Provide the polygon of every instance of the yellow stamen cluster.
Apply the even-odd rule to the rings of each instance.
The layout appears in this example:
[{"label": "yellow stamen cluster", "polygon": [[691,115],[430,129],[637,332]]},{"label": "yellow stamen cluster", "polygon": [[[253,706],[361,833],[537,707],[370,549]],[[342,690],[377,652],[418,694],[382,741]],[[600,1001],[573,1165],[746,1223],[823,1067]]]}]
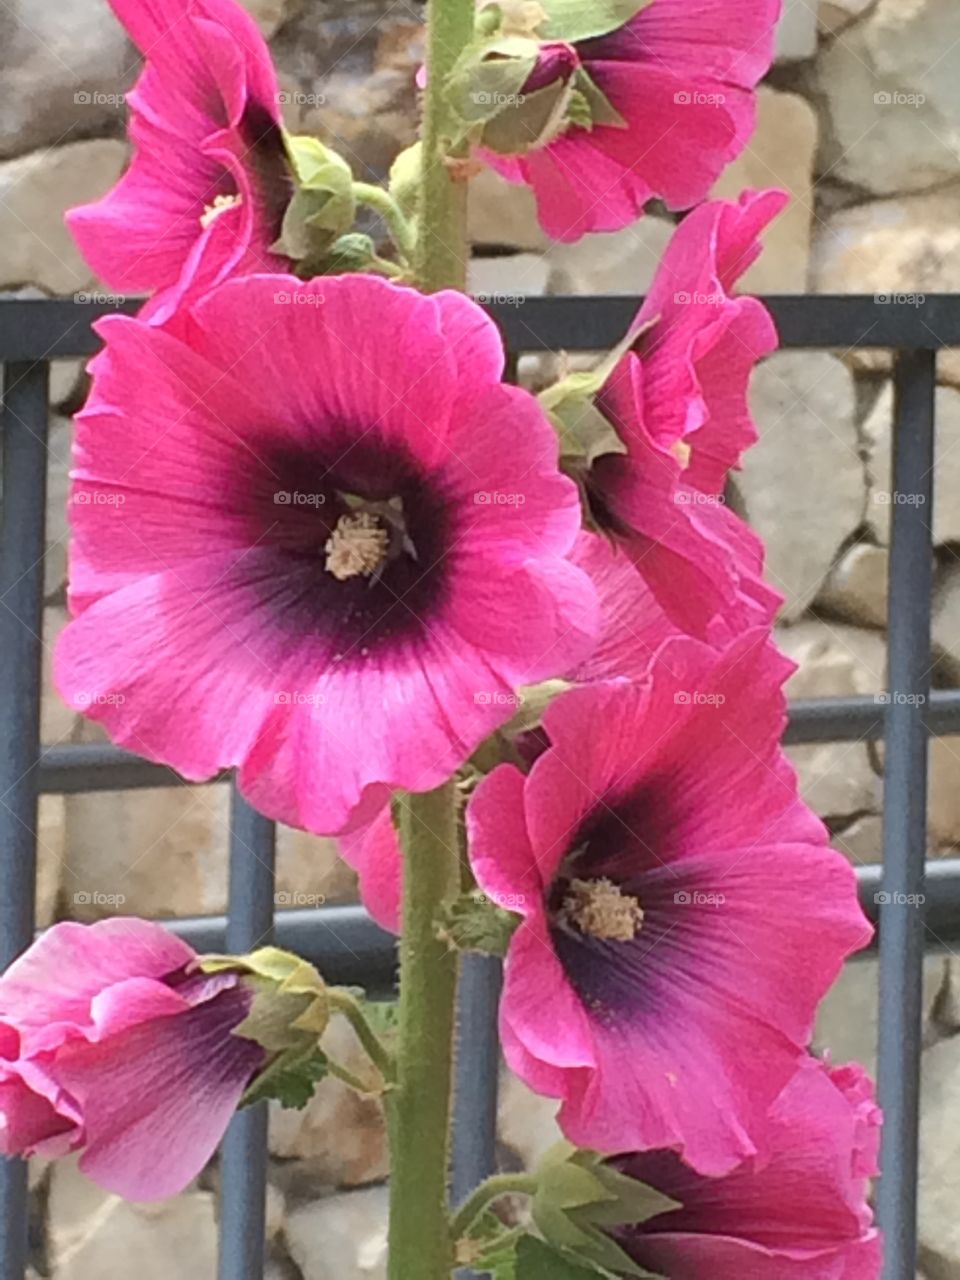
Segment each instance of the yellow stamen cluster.
[{"label": "yellow stamen cluster", "polygon": [[241,196],[237,194],[222,194],[216,196],[211,204],[206,206],[200,218],[200,224],[205,229],[219,216],[227,209],[238,205],[241,201]]},{"label": "yellow stamen cluster", "polygon": [[607,878],[600,878],[595,880],[572,880],[562,906],[562,916],[585,934],[605,940],[632,941],[641,928],[644,914],[637,900]]},{"label": "yellow stamen cluster", "polygon": [[371,576],[381,565],[386,557],[390,541],[389,534],[376,516],[368,512],[342,515],[324,547],[326,554],[325,569],[341,582],[356,576]]}]

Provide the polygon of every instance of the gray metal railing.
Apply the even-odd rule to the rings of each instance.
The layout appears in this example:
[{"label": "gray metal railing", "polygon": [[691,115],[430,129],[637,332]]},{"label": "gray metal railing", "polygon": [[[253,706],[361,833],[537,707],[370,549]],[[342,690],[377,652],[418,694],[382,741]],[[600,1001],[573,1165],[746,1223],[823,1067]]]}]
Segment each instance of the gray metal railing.
[{"label": "gray metal railing", "polygon": [[[960,733],[960,691],[929,694],[932,482],[936,350],[960,343],[960,297],[931,296],[917,307],[878,304],[872,297],[800,297],[767,298],[786,348],[887,347],[896,352],[893,490],[922,494],[927,501],[893,505],[889,606],[889,698],[885,705],[866,697],[795,702],[787,740],[800,743],[885,738],[884,865],[858,871],[864,908],[879,924],[881,1000],[879,1086],[886,1117],[878,1209],[886,1240],[885,1280],[915,1280],[917,1125],[921,1024],[921,970],[925,947],[960,940],[960,858],[926,864],[926,762],[928,734]],[[0,968],[19,955],[34,935],[37,801],[40,794],[182,785],[173,772],[106,745],[43,748],[39,740],[49,361],[92,354],[99,345],[90,324],[112,308],[52,300],[0,300],[0,362],[4,367],[0,525]],[[235,796],[231,818],[229,907],[226,917],[179,920],[169,925],[199,950],[244,950],[271,937],[317,963],[330,980],[389,992],[394,976],[395,942],[355,906],[274,912],[274,826]],[[459,1200],[494,1166],[498,1051],[495,1026],[500,967],[484,957],[468,957],[462,977],[452,1190]],[[234,1119],[221,1151],[221,1280],[260,1280],[263,1270],[267,1118],[262,1104]],[[521,307],[491,306],[513,358],[526,351],[603,349],[619,340],[636,311],[637,298],[528,298]],[[27,1179],[22,1161],[0,1161],[0,1280],[23,1280],[27,1258]],[[896,894],[926,894],[923,910],[896,909]],[[893,901],[878,908],[874,898],[882,887]]]}]

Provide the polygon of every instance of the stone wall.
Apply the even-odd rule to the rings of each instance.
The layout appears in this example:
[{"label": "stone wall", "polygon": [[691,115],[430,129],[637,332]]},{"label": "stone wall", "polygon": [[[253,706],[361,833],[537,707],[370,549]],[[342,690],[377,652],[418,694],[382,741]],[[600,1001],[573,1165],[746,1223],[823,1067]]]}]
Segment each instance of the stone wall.
[{"label": "stone wall", "polygon": [[[724,196],[751,184],[788,187],[793,206],[768,233],[765,256],[749,273],[746,286],[763,292],[863,292],[880,295],[877,306],[910,305],[909,294],[960,288],[960,9],[954,0],[820,0],[788,2],[777,63],[760,94],[759,128],[750,146],[717,185]],[[753,402],[762,437],[729,494],[768,541],[770,578],[786,595],[779,640],[800,666],[789,689],[796,696],[879,694],[885,681],[885,588],[889,532],[890,360],[882,351],[776,354],[757,373]],[[12,0],[0,13],[0,290],[91,298],[101,291],[61,225],[64,209],[105,192],[126,164],[123,97],[138,72],[137,57],[103,0]],[[227,795],[212,786],[43,799],[40,833],[40,918],[93,918],[121,911],[164,916],[222,910],[226,883]],[[415,132],[413,74],[422,54],[418,6],[399,0],[247,0],[276,53],[291,128],[316,131],[345,153],[361,178],[378,179]],[[384,1275],[385,1140],[379,1108],[329,1081],[305,1114],[277,1113],[271,1134],[270,1280],[373,1280]],[[215,1166],[186,1194],[155,1208],[127,1205],[92,1188],[70,1164],[35,1169],[35,1274],[63,1280],[120,1280],[135,1265],[142,1280],[182,1274],[214,1280]],[[537,225],[528,195],[486,174],[473,185],[474,290],[524,299],[536,293],[642,292],[670,233],[670,219],[654,214],[620,233],[551,248]],[[922,1232],[929,1279],[960,1276],[960,1232],[953,1209],[960,1186],[956,1109],[960,1102],[960,1015],[942,958],[927,963],[931,1014],[925,1068]],[[939,358],[935,616],[936,686],[954,687],[960,674],[960,353]],[[882,751],[862,742],[793,748],[804,791],[852,860],[871,863],[881,856]],[[84,371],[76,361],[55,365],[44,642],[50,647],[65,619],[65,500],[71,412],[83,401]],[[818,1039],[838,1057],[874,1058],[877,992],[873,961],[852,963],[825,1009]],[[355,889],[329,842],[282,830],[278,905],[345,900]],[[950,854],[960,842],[960,739],[932,745],[931,853]],[[504,1160],[522,1162],[552,1140],[552,1107],[534,1101],[513,1081],[503,1101]],[[94,741],[95,730],[58,704],[46,689],[42,733],[47,744]],[[527,360],[522,372],[532,383],[547,378],[551,364]]]}]

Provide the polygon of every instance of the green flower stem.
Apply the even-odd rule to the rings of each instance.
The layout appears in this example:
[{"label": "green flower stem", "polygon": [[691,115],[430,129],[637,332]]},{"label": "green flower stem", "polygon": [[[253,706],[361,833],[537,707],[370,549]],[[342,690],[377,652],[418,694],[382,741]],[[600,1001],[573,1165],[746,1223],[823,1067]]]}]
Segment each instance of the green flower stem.
[{"label": "green flower stem", "polygon": [[391,237],[404,259],[409,260],[413,253],[416,239],[414,230],[397,203],[388,191],[381,187],[361,182],[353,182],[353,193],[357,202],[371,208],[380,215],[390,231]]},{"label": "green flower stem", "polygon": [[386,1096],[392,1163],[391,1173],[388,1280],[448,1280],[455,1260],[447,1206],[447,1189],[457,957],[437,936],[436,921],[440,908],[457,890],[456,786],[452,780],[431,793],[401,795],[397,808],[404,863],[403,928],[400,946],[400,991],[396,1083]]},{"label": "green flower stem", "polygon": [[347,1018],[361,1045],[382,1076],[386,1085],[393,1082],[395,1074],[395,1063],[392,1055],[377,1035],[366,1018],[362,1005],[350,992],[333,987],[328,993],[331,1008],[341,1013]]},{"label": "green flower stem", "polygon": [[445,96],[446,81],[460,53],[472,38],[476,9],[475,0],[430,0],[428,7],[427,48],[427,82],[424,99],[422,135],[422,168],[418,207],[418,237],[414,257],[415,283],[427,293],[446,288],[465,290],[468,255],[466,228],[467,183],[449,162],[464,158],[467,146],[453,147],[451,142],[456,130]]},{"label": "green flower stem", "polygon": [[365,1081],[351,1071],[328,1059],[327,1064],[327,1070],[330,1076],[337,1078],[359,1093],[364,1094],[378,1093],[377,1085],[372,1087],[369,1081]]},{"label": "green flower stem", "polygon": [[[453,779],[430,793],[401,795],[397,809],[403,858],[403,923],[400,950],[399,1026],[394,1087],[386,1095],[391,1154],[388,1280],[448,1280],[455,1264],[454,1241],[450,1228],[447,1187],[458,956],[438,937],[437,920],[443,905],[458,893],[459,870],[456,785]],[[424,98],[422,154],[413,281],[423,292],[465,288],[468,251],[466,235],[466,183],[455,178],[449,141],[455,131],[445,99],[445,82],[458,56],[472,36],[476,0],[429,0],[427,22],[427,86]]]},{"label": "green flower stem", "polygon": [[521,1194],[529,1196],[535,1194],[538,1184],[536,1176],[527,1174],[501,1174],[492,1176],[479,1185],[458,1210],[451,1223],[451,1232],[455,1241],[466,1235],[469,1230],[487,1207],[502,1196],[510,1194]]},{"label": "green flower stem", "polygon": [[407,274],[402,267],[397,264],[383,258],[376,254],[371,260],[370,264],[370,268],[389,278],[399,278]]}]

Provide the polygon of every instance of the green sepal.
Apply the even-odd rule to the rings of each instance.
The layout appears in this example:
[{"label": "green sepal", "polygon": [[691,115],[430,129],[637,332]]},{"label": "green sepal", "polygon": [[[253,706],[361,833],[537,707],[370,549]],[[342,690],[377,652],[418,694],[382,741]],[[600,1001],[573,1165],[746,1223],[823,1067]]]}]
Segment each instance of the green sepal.
[{"label": "green sepal", "polygon": [[550,1244],[528,1233],[523,1233],[517,1238],[508,1252],[493,1260],[493,1265],[488,1268],[488,1274],[495,1280],[597,1280],[597,1276],[612,1280],[611,1273]]},{"label": "green sepal", "polygon": [[241,1098],[240,1106],[245,1107],[267,1099],[276,1100],[285,1108],[300,1110],[304,1108],[312,1098],[316,1085],[329,1074],[329,1060],[322,1050],[313,1045],[298,1049],[290,1049],[276,1058],[252,1083]]},{"label": "green sepal", "polygon": [[553,423],[559,438],[561,459],[591,465],[597,458],[610,453],[626,454],[628,450],[612,423],[596,406],[595,400],[623,357],[656,322],[656,318],[639,325],[634,323],[620,342],[592,370],[573,372],[539,393],[538,399]]},{"label": "green sepal", "polygon": [[337,153],[310,136],[286,135],[285,141],[294,171],[296,190],[284,214],[280,236],[272,249],[298,262],[325,252],[336,238],[353,226],[356,214],[356,203],[353,191],[353,174],[347,162]]},{"label": "green sepal", "polygon": [[589,131],[593,129],[594,123],[589,100],[583,92],[575,84],[569,97],[566,112],[566,123],[573,127],[584,129]]},{"label": "green sepal", "polygon": [[575,94],[573,78],[567,81],[558,79],[532,92],[517,95],[517,103],[507,105],[484,125],[481,140],[483,146],[499,154],[510,155],[522,154],[545,145],[560,135],[570,123],[568,111]]},{"label": "green sepal", "polygon": [[548,1241],[605,1271],[621,1276],[640,1277],[647,1275],[619,1247],[605,1229],[636,1224],[677,1207],[675,1203],[652,1188],[619,1172],[600,1153],[576,1148],[562,1141],[546,1153],[536,1170],[537,1188],[531,1203],[532,1220]]},{"label": "green sepal", "polygon": [[521,904],[501,906],[478,889],[461,895],[447,904],[437,923],[437,935],[457,950],[504,956],[514,933],[521,923],[521,918],[515,911]]},{"label": "green sepal", "polygon": [[255,1041],[272,1054],[313,1046],[326,1027],[330,1016],[329,1002],[326,985],[316,969],[301,958],[275,947],[266,947],[244,956],[207,955],[200,958],[199,967],[204,974],[231,971],[241,975],[241,981],[253,990],[253,1000],[248,1014],[233,1030],[233,1034]]},{"label": "green sepal", "polygon": [[516,111],[518,100],[523,101],[522,88],[536,64],[538,53],[538,41],[517,36],[510,36],[467,46],[456,62],[446,82],[445,97],[458,118],[467,126],[484,125],[505,111]]},{"label": "green sepal", "polygon": [[604,35],[623,27],[653,0],[544,0],[547,16],[546,24],[539,30],[543,38],[573,43]]},{"label": "green sepal", "polygon": [[626,129],[628,124],[593,79],[584,67],[579,67],[575,74],[574,81],[576,90],[586,101],[590,119],[589,128],[600,125]]},{"label": "green sepal", "polygon": [[560,444],[560,457],[565,460],[576,460],[590,466],[600,457],[611,454],[626,454],[628,450],[613,424],[600,410],[593,399],[572,394],[560,400],[554,408],[548,409],[548,414],[556,430]]}]

